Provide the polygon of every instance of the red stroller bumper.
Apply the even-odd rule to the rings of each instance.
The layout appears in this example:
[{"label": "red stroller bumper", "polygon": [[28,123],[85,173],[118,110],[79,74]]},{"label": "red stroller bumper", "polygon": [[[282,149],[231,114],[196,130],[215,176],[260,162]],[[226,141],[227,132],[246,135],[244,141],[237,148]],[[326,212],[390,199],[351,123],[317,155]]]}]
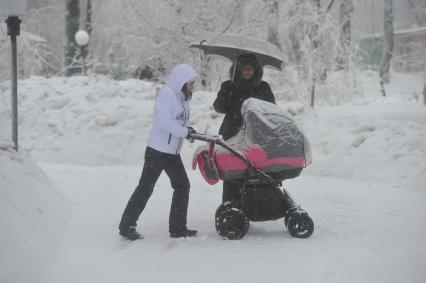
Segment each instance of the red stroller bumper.
[{"label": "red stroller bumper", "polygon": [[[209,146],[200,146],[196,151],[193,158],[193,169],[195,170],[198,164],[201,173],[206,182],[212,185],[216,184],[220,179],[225,180],[230,180],[244,178],[248,168],[247,163],[231,152],[222,150],[216,150],[212,141]],[[295,169],[301,169],[305,167],[305,156],[282,156],[271,158],[270,159],[264,149],[258,148],[251,148],[242,153],[247,159],[255,165],[256,168],[272,175],[288,172],[294,172]],[[286,179],[295,177],[293,173],[293,177],[287,175]]]}]

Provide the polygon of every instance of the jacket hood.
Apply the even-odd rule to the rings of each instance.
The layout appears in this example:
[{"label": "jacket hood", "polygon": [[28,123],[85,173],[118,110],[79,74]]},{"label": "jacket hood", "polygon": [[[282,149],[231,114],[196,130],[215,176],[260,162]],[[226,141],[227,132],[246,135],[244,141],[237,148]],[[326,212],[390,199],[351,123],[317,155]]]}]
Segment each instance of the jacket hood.
[{"label": "jacket hood", "polygon": [[[235,86],[240,89],[245,89],[250,86],[257,86],[261,82],[263,75],[263,69],[259,62],[257,58],[254,54],[247,53],[243,53],[238,57],[236,66],[237,66],[234,77],[233,79],[235,64],[231,66],[230,71],[230,77],[233,81]],[[253,76],[249,81],[242,79],[242,71],[243,67],[248,65],[253,66],[255,71]]]},{"label": "jacket hood", "polygon": [[186,64],[179,64],[174,67],[169,77],[168,84],[168,86],[172,89],[175,94],[179,94],[181,91],[184,84],[190,81],[195,80],[198,76],[197,72],[190,66]]}]

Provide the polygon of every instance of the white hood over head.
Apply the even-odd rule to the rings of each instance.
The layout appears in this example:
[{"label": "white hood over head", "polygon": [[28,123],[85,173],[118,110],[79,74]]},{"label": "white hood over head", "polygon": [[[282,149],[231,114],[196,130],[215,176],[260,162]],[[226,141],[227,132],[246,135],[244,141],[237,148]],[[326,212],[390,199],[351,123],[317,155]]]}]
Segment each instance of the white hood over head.
[{"label": "white hood over head", "polygon": [[179,64],[174,67],[169,77],[168,84],[168,86],[172,89],[174,93],[179,94],[181,91],[184,84],[190,81],[195,80],[198,76],[197,72],[190,66],[186,64]]}]

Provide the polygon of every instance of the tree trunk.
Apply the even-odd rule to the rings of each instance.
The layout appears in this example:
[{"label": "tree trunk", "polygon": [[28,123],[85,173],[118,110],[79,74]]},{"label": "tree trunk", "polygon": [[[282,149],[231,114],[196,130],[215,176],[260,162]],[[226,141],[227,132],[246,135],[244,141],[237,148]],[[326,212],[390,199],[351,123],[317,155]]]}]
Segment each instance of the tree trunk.
[{"label": "tree trunk", "polygon": [[394,39],[393,35],[394,31],[393,22],[393,0],[384,0],[384,25],[383,48],[383,55],[381,64],[380,69],[380,76],[384,83],[389,83],[390,79],[390,75],[389,75],[392,56]]},{"label": "tree trunk", "polygon": [[201,84],[203,88],[203,90],[206,90],[211,91],[211,82],[210,78],[211,74],[211,62],[210,64],[211,59],[209,56],[205,56],[203,55],[201,59],[201,67],[200,76]]},{"label": "tree trunk", "polygon": [[380,80],[381,92],[383,97],[386,97],[386,91],[383,80],[381,78]]},{"label": "tree trunk", "polygon": [[[309,35],[314,47],[314,49],[317,49],[319,46],[320,48],[321,40],[319,37],[319,23],[315,23],[312,28],[311,32]],[[320,0],[312,0],[313,8],[314,8],[316,13],[319,14],[321,11]]]},{"label": "tree trunk", "polygon": [[[301,65],[303,55],[301,49],[299,40],[297,36],[297,26],[295,25],[291,25],[289,29],[289,37],[296,65],[299,66]],[[291,8],[290,6],[289,16],[291,19],[295,17],[299,13],[299,9],[301,4],[297,1],[296,0]]]},{"label": "tree trunk", "polygon": [[330,11],[333,6],[333,5],[335,1],[336,0],[330,0],[330,1],[325,11],[327,13]]},{"label": "tree trunk", "polygon": [[281,49],[281,45],[278,38],[279,17],[279,5],[278,1],[274,1],[270,2],[265,2],[268,8],[268,15],[269,19],[268,28],[268,32],[267,41],[275,45],[280,49]]},{"label": "tree trunk", "polygon": [[338,69],[342,70],[343,69],[347,70],[348,69],[350,49],[351,39],[351,21],[354,7],[352,0],[341,0],[340,5],[339,14],[340,36],[340,42],[342,50],[341,49],[340,55],[338,59]]},{"label": "tree trunk", "polygon": [[312,81],[311,92],[311,107],[314,108],[315,102],[315,77]]},{"label": "tree trunk", "polygon": [[[92,28],[92,7],[91,0],[87,0],[87,5],[83,11],[81,11],[86,13],[85,18],[85,22],[82,23],[82,27],[83,26],[85,31],[91,36]],[[90,40],[89,43],[89,44],[81,48],[81,52],[79,57],[83,58],[85,62],[88,55],[89,51]]]},{"label": "tree trunk", "polygon": [[66,40],[65,51],[65,69],[66,67],[65,74],[67,76],[72,76],[72,75],[80,72],[80,70],[74,66],[75,62],[75,58],[79,52],[78,47],[75,41],[74,37],[79,28],[80,9],[79,4],[79,0],[66,0],[66,15],[65,22],[66,20],[65,27]]},{"label": "tree trunk", "polygon": [[[311,28],[311,32],[309,33],[309,37],[312,43],[314,51],[315,50],[320,49],[322,44],[322,39],[320,33],[320,22],[316,21]],[[316,71],[315,69],[315,78],[319,79],[320,82],[326,81],[327,77],[327,68],[323,66],[321,63]],[[316,14],[318,15],[318,19],[320,19],[321,13],[321,4],[320,0],[311,0],[314,9]]]},{"label": "tree trunk", "polygon": [[[420,16],[419,15],[419,10],[421,11],[421,9],[419,9],[416,6],[413,2],[412,0],[409,0],[407,1],[410,7],[410,8],[414,15],[417,23],[420,27],[424,26],[424,24]],[[424,15],[424,12],[423,13]]]}]

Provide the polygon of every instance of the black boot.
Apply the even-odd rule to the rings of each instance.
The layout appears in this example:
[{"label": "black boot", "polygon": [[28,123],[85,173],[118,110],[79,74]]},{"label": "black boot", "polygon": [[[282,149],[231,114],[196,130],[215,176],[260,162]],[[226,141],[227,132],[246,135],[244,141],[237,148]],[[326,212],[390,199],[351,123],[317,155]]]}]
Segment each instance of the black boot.
[{"label": "black boot", "polygon": [[184,229],[186,230],[176,231],[170,232],[170,237],[172,238],[191,237],[196,236],[197,232],[196,230]]},{"label": "black boot", "polygon": [[143,237],[139,232],[138,233],[134,227],[130,227],[130,228],[122,230],[120,230],[119,234],[125,238],[129,240],[134,240],[143,239]]}]

